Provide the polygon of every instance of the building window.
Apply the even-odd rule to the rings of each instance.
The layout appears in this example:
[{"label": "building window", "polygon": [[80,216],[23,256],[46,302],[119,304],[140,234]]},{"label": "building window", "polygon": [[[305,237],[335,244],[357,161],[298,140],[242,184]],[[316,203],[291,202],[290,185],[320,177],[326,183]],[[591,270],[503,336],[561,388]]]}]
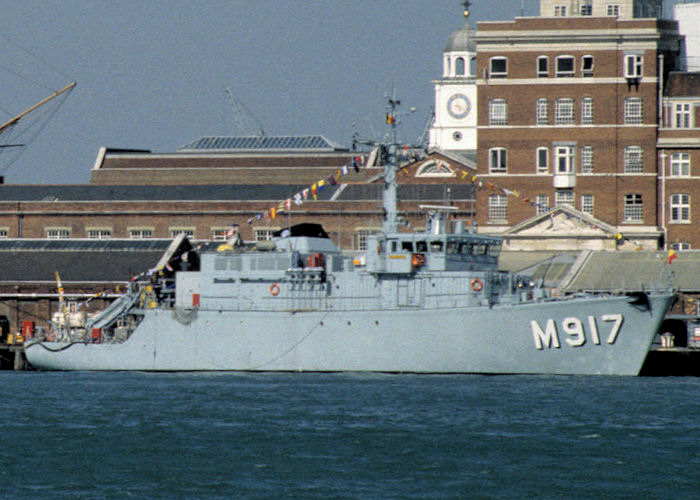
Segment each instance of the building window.
[{"label": "building window", "polygon": [[555,194],[555,206],[568,205],[573,208],[574,204],[574,194],[573,189],[558,189]]},{"label": "building window", "polygon": [[556,174],[571,174],[575,172],[575,151],[573,146],[557,146],[555,149],[555,154]]},{"label": "building window", "polygon": [[416,173],[415,177],[453,177],[456,175],[447,164],[441,160],[437,160],[431,159],[420,166]]},{"label": "building window", "polygon": [[66,239],[70,238],[70,229],[66,228],[45,228],[46,239]]},{"label": "building window", "polygon": [[643,209],[642,194],[627,194],[624,198],[624,209],[623,222],[627,222],[638,223],[643,221]]},{"label": "building window", "polygon": [[619,17],[620,8],[619,4],[608,4],[607,7],[607,16],[618,17]]},{"label": "building window", "polygon": [[367,250],[368,236],[379,233],[379,229],[360,229],[355,232],[356,249],[362,251]]},{"label": "building window", "polygon": [[110,239],[112,233],[111,229],[87,229],[87,237],[90,239]]},{"label": "building window", "polygon": [[489,125],[507,125],[507,102],[503,99],[493,99],[489,101]]},{"label": "building window", "polygon": [[8,228],[0,228],[0,239],[7,239],[8,237],[9,232]]},{"label": "building window", "polygon": [[689,103],[677,103],[674,105],[673,112],[674,115],[673,120],[673,128],[691,128],[691,107]]},{"label": "building window", "polygon": [[495,194],[489,196],[488,217],[490,223],[503,223],[507,222],[507,199],[506,195]]},{"label": "building window", "polygon": [[493,174],[496,173],[507,173],[507,149],[500,147],[496,148],[491,148],[489,151],[489,172]]},{"label": "building window", "polygon": [[580,15],[583,16],[592,16],[592,0],[582,0],[582,2],[580,6]]},{"label": "building window", "polygon": [[507,58],[503,57],[492,57],[489,64],[490,70],[489,76],[492,78],[503,78],[507,77]]},{"label": "building window", "polygon": [[225,241],[229,238],[227,236],[230,228],[222,227],[216,228],[211,228],[211,240],[216,241]]},{"label": "building window", "polygon": [[563,98],[555,100],[555,125],[574,125],[574,100],[570,98]]},{"label": "building window", "polygon": [[536,172],[539,174],[548,174],[549,170],[548,159],[548,154],[549,150],[545,147],[539,147],[536,151]]},{"label": "building window", "polygon": [[593,124],[594,120],[593,105],[593,98],[583,98],[581,102],[581,125],[589,125]]},{"label": "building window", "polygon": [[673,194],[670,198],[670,222],[677,223],[690,223],[690,196],[687,194]]},{"label": "building window", "polygon": [[675,242],[670,245],[670,248],[676,251],[688,250],[692,249],[690,243],[684,242]]},{"label": "building window", "polygon": [[675,153],[670,156],[670,176],[675,177],[685,177],[690,176],[690,157],[688,153]]},{"label": "building window", "polygon": [[539,56],[537,59],[537,77],[549,77],[548,66],[548,56]]},{"label": "building window", "polygon": [[548,125],[548,100],[545,98],[539,98],[536,102],[536,125]]},{"label": "building window", "polygon": [[545,213],[549,210],[549,199],[548,195],[544,194],[537,194],[536,197],[536,214],[539,215]]},{"label": "building window", "polygon": [[624,149],[624,169],[625,173],[641,173],[643,170],[643,152],[641,146],[629,146]]},{"label": "building window", "polygon": [[592,174],[594,171],[594,161],[593,150],[592,146],[582,146],[580,150],[581,161],[581,174]]},{"label": "building window", "polygon": [[266,241],[270,240],[275,232],[280,230],[282,228],[276,227],[271,227],[259,227],[253,228],[254,236],[256,241]]},{"label": "building window", "polygon": [[581,71],[583,77],[592,77],[594,68],[594,59],[592,55],[584,55],[581,59]]},{"label": "building window", "polygon": [[151,239],[153,236],[153,230],[150,228],[129,228],[128,231],[130,239]]},{"label": "building window", "polygon": [[170,237],[173,238],[177,237],[178,235],[183,233],[189,238],[193,238],[195,232],[194,228],[187,228],[171,227],[169,231],[170,231]]},{"label": "building window", "polygon": [[642,77],[643,69],[643,56],[639,54],[626,54],[624,57],[624,77],[627,78],[637,79]]},{"label": "building window", "polygon": [[556,77],[573,77],[575,74],[575,60],[573,56],[558,56],[556,59]]},{"label": "building window", "polygon": [[592,216],[594,215],[594,194],[583,194],[581,197],[581,210],[582,212]]},{"label": "building window", "polygon": [[624,123],[629,125],[630,124],[641,124],[643,117],[642,98],[636,97],[630,97],[625,99],[624,110]]},{"label": "building window", "polygon": [[554,16],[557,17],[565,17],[566,15],[566,6],[562,5],[556,5],[554,8]]}]

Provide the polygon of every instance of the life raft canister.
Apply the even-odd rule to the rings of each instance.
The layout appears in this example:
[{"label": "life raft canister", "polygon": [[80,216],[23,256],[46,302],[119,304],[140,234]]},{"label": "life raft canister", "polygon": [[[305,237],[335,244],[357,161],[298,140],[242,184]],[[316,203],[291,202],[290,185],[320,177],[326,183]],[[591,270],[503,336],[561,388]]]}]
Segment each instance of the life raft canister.
[{"label": "life raft canister", "polygon": [[473,278],[475,279],[472,279],[470,284],[473,291],[478,292],[480,292],[483,288],[483,284],[481,280],[477,278]]},{"label": "life raft canister", "polygon": [[270,291],[271,295],[276,296],[279,294],[280,290],[280,288],[278,284],[277,283],[273,283],[270,287]]}]

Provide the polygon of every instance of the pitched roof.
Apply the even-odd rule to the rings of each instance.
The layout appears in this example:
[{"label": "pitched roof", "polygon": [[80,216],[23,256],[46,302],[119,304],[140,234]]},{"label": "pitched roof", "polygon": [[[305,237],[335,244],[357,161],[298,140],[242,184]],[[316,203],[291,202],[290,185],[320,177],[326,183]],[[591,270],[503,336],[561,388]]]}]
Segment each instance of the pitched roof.
[{"label": "pitched roof", "polygon": [[665,94],[666,97],[696,97],[700,98],[700,72],[670,72],[666,83]]}]

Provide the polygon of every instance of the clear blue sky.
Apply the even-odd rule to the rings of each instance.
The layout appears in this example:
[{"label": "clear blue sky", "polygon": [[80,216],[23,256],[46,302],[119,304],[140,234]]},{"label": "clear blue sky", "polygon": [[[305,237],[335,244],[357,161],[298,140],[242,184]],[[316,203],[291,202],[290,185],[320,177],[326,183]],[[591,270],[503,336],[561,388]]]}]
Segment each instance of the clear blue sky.
[{"label": "clear blue sky", "polygon": [[[203,135],[240,135],[224,92],[226,85],[255,114],[269,135],[320,134],[348,146],[354,130],[366,137],[381,129],[385,94],[394,83],[405,107],[414,106],[419,110],[404,120],[401,139],[415,141],[424,127],[433,101],[432,79],[441,77],[441,57],[448,35],[463,24],[461,0],[201,0],[21,0],[0,0],[3,21],[0,29],[0,116],[4,121],[74,80],[78,86],[20,157],[4,173],[6,183],[87,183],[100,146],[169,152]],[[479,20],[509,20],[520,14],[522,0],[474,0],[470,20],[474,28]],[[540,0],[524,0],[525,15],[537,15]]]}]

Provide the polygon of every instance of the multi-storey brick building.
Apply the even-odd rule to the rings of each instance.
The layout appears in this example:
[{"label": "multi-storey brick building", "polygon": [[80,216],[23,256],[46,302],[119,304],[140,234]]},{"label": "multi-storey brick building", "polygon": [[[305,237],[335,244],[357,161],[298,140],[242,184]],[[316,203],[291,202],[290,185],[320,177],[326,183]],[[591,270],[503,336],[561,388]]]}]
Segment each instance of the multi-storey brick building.
[{"label": "multi-storey brick building", "polygon": [[[677,68],[681,38],[676,21],[661,19],[661,0],[541,0],[541,16],[504,22],[480,22],[477,30],[478,148],[479,181],[482,188],[477,191],[478,221],[484,231],[498,233],[563,203],[612,227],[620,246],[655,248],[664,244],[663,198],[657,139],[662,128],[662,103],[665,83],[677,81],[671,72]],[[675,205],[682,206],[687,200],[682,198]],[[700,246],[699,237],[692,246]]]}]

